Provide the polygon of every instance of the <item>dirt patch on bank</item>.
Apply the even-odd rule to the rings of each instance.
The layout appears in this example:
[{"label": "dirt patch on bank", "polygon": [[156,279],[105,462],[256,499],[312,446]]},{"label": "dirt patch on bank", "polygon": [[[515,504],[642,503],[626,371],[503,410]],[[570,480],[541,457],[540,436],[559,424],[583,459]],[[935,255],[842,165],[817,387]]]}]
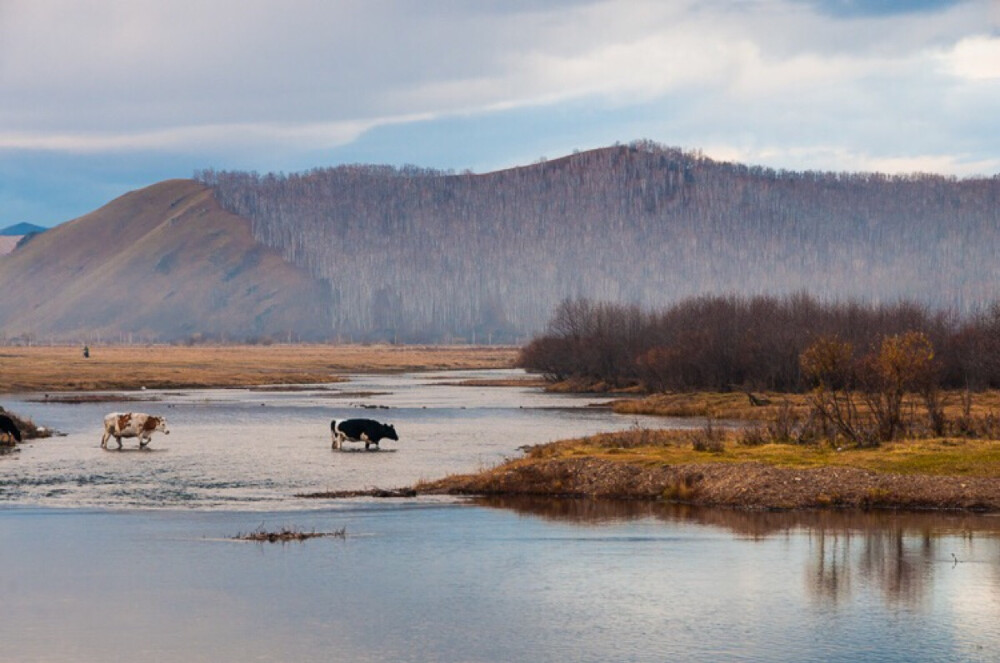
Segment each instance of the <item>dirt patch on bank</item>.
[{"label": "dirt patch on bank", "polygon": [[721,464],[717,463],[650,466],[592,458],[560,458],[535,461],[516,461],[479,474],[454,476],[417,485],[417,492],[426,494],[523,495],[655,500],[666,500],[690,504],[765,509],[791,509],[829,507],[926,509],[957,509],[1000,512],[1000,481],[994,478],[891,474],[846,467],[791,469],[756,463]]}]

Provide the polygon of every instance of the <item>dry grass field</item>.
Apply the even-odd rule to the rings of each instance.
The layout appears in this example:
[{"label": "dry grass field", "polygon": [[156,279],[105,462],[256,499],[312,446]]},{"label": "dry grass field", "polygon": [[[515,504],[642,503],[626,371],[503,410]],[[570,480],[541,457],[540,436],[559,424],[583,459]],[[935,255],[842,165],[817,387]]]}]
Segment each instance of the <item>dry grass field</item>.
[{"label": "dry grass field", "polygon": [[825,508],[961,509],[1000,512],[1000,446],[989,440],[941,439],[890,443],[876,449],[832,449],[827,446],[769,445],[747,448],[736,443],[734,434],[727,432],[718,451],[695,451],[691,443],[692,431],[632,430],[546,444],[530,449],[526,456],[471,475],[456,475],[416,485],[419,494],[533,495],[663,500],[694,504],[763,509]]},{"label": "dry grass field", "polygon": [[[674,417],[707,417],[724,420],[765,421],[773,420],[783,406],[787,406],[800,417],[806,417],[811,407],[809,393],[796,394],[753,392],[756,397],[767,403],[762,406],[752,405],[746,393],[734,391],[725,393],[711,392],[675,392],[655,394],[638,398],[614,400],[612,404],[614,411],[623,414],[637,414]],[[969,415],[981,417],[1000,413],[1000,391],[994,390],[966,393],[955,390],[942,393],[942,403],[945,414],[951,419],[962,415],[965,404],[962,399],[969,397]],[[922,412],[924,407],[919,399],[911,396],[904,400],[905,411]],[[855,399],[862,411],[866,411],[862,398],[856,394]]]},{"label": "dry grass field", "polygon": [[389,372],[448,369],[505,368],[513,364],[517,351],[514,347],[490,346],[303,345],[236,346],[101,346],[91,347],[90,358],[83,358],[81,346],[0,347],[0,392],[73,391],[152,388],[242,387],[262,385],[290,385],[338,381],[341,375],[354,372]]}]

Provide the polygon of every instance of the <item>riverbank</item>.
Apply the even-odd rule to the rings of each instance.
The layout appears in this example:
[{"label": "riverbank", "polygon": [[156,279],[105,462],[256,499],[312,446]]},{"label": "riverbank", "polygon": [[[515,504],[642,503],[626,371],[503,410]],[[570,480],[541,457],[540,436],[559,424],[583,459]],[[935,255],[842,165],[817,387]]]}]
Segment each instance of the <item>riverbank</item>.
[{"label": "riverbank", "polygon": [[716,452],[697,452],[684,442],[689,433],[674,431],[629,431],[543,445],[528,450],[526,456],[474,474],[450,476],[414,487],[421,494],[510,495],[605,498],[636,500],[661,500],[695,505],[766,509],[847,508],[950,509],[1000,512],[1000,447],[993,441],[965,440],[941,440],[891,444],[877,449],[839,451],[820,447],[769,444],[758,447],[740,447],[731,441]]},{"label": "riverbank", "polygon": [[89,357],[84,357],[80,346],[0,347],[0,392],[83,391],[233,387],[327,383],[339,381],[348,373],[365,373],[502,368],[512,367],[518,348],[506,346],[298,345],[277,345],[197,346],[95,346],[90,348]]}]

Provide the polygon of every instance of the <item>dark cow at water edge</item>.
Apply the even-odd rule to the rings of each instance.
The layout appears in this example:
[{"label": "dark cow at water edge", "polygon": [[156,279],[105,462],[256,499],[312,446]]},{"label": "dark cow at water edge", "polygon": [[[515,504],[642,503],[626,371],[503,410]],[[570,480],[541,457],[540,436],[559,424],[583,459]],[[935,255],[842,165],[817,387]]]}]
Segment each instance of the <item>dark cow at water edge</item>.
[{"label": "dark cow at water edge", "polygon": [[341,449],[344,441],[359,442],[364,442],[366,451],[373,443],[378,449],[380,439],[389,439],[398,441],[398,436],[394,427],[371,419],[360,419],[333,420],[331,424],[332,449]]},{"label": "dark cow at water edge", "polygon": [[4,414],[0,414],[0,444],[6,442],[11,445],[22,441],[22,435],[18,427],[11,417]]}]

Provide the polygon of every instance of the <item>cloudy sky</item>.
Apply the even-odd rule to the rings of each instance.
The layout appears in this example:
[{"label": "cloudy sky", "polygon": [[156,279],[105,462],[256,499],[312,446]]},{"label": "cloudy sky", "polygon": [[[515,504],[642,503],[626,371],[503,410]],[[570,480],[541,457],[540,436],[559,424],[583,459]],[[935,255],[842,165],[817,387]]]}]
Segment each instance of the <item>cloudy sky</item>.
[{"label": "cloudy sky", "polygon": [[703,152],[714,158],[793,169],[944,173],[961,177],[1000,174],[1000,0],[64,0],[0,0],[0,228],[22,220],[50,226],[90,211],[124,192],[204,168],[291,172],[346,163],[406,164],[482,172],[640,138]]}]

